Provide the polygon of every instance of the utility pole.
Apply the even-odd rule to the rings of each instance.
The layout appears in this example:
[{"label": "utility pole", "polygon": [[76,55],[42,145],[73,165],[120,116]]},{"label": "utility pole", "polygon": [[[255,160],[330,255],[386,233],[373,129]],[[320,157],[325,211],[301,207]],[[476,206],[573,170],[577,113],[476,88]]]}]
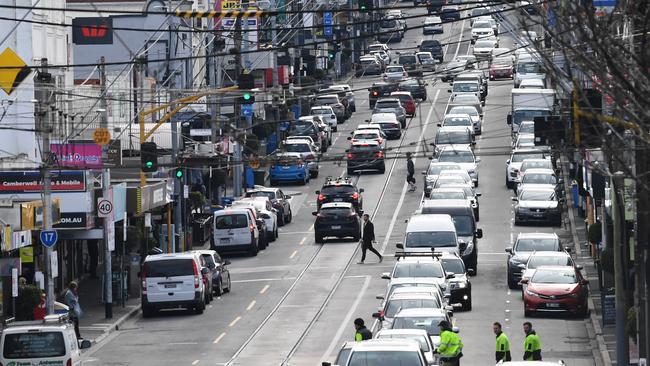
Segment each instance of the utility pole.
[{"label": "utility pole", "polygon": [[[233,197],[239,197],[242,193],[243,161],[241,141],[236,141],[234,148],[234,160],[235,160],[233,168]],[[235,77],[239,77],[243,71],[241,54],[242,46],[242,26],[241,24],[242,18],[239,14],[235,20],[234,45],[236,51],[235,56]],[[235,97],[234,108],[235,127],[239,130],[241,117],[241,106],[239,98]],[[232,132],[234,136],[234,131]]]},{"label": "utility pole", "polygon": [[[103,219],[104,233],[104,290],[105,312],[105,317],[110,320],[113,316],[112,301],[112,260],[111,253],[112,249],[108,242],[114,242],[114,238],[109,237],[114,234],[114,226],[111,231],[110,226],[114,225],[112,213]],[[100,60],[100,128],[108,128],[106,93],[106,82],[105,59],[103,55]],[[110,196],[110,169],[104,167],[102,175],[103,198],[108,199]],[[107,145],[102,146],[102,160],[107,156]]]},{"label": "utility pole", "polygon": [[[50,106],[52,102],[52,96],[51,89],[53,80],[51,75],[48,71],[48,62],[47,58],[41,58],[41,68],[35,79],[35,99],[38,101],[35,106],[35,115],[37,119],[37,129],[41,137],[42,145],[42,161],[41,170],[43,178],[43,230],[51,230],[53,224],[52,217],[51,176],[50,166],[52,162],[50,147],[50,136],[51,126],[49,122],[50,114]],[[46,306],[47,314],[54,314],[54,303],[55,299],[54,282],[52,268],[52,261],[53,249],[50,247],[45,247],[45,257],[44,257],[46,273]]]},{"label": "utility pole", "polygon": [[615,279],[615,296],[616,328],[615,332],[616,338],[616,351],[617,365],[626,366],[629,364],[629,360],[628,337],[626,333],[626,299],[625,278],[627,274],[625,271],[626,266],[624,262],[626,257],[625,249],[626,247],[623,235],[625,228],[624,216],[621,211],[624,209],[621,191],[624,186],[624,172],[618,171],[612,175],[613,193],[612,211],[613,229],[614,275]]}]

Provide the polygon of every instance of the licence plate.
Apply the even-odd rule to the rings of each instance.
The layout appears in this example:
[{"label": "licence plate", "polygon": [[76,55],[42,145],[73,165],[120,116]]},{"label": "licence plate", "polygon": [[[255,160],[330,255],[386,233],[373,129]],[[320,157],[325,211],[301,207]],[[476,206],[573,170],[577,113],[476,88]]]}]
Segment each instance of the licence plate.
[{"label": "licence plate", "polygon": [[560,306],[560,304],[558,303],[548,303],[545,305],[549,308],[559,308]]},{"label": "licence plate", "polygon": [[341,226],[339,225],[334,225],[331,227],[334,231],[335,230],[341,229]]},{"label": "licence plate", "polygon": [[283,166],[282,168],[287,170],[291,168],[288,166]]},{"label": "licence plate", "polygon": [[539,218],[543,217],[543,214],[539,213],[533,213],[533,217]]},{"label": "licence plate", "polygon": [[174,284],[166,284],[165,283],[164,288],[174,288],[177,286]]},{"label": "licence plate", "polygon": [[230,239],[228,238],[223,238],[225,239],[220,239],[220,243],[229,243]]},{"label": "licence plate", "polygon": [[341,202],[344,200],[341,198],[334,198],[334,200],[332,201],[337,202]]}]

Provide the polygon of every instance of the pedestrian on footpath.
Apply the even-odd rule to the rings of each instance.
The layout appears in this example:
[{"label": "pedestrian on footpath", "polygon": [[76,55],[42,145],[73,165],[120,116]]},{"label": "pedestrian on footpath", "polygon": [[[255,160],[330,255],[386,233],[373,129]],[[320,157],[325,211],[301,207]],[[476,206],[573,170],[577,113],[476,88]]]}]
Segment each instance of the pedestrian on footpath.
[{"label": "pedestrian on footpath", "polygon": [[541,342],[539,337],[533,329],[530,322],[523,323],[523,328],[526,335],[524,343],[524,354],[523,359],[527,361],[542,361],[541,348]]},{"label": "pedestrian on footpath", "polygon": [[498,322],[493,322],[493,331],[496,336],[496,346],[495,359],[497,363],[501,361],[512,361],[509,340],[505,333],[502,332],[502,325]]},{"label": "pedestrian on footpath", "polygon": [[410,188],[409,191],[412,192],[416,190],[416,184],[415,186],[416,181],[414,177],[415,172],[414,168],[414,164],[412,160],[412,154],[409,152],[406,153],[407,163],[407,173],[408,171],[407,179],[407,183],[408,183]]},{"label": "pedestrian on footpath", "polygon": [[375,240],[374,228],[374,224],[369,220],[369,215],[364,213],[363,217],[362,238],[362,254],[361,261],[357,263],[363,265],[366,257],[366,251],[369,250],[377,255],[379,259],[380,264],[383,260],[382,255],[373,247],[373,243]]},{"label": "pedestrian on footpath", "polygon": [[354,320],[354,326],[356,331],[355,334],[355,341],[359,342],[360,341],[372,339],[372,332],[366,328],[364,320],[362,318],[358,318]]},{"label": "pedestrian on footpath", "polygon": [[69,308],[69,315],[74,324],[74,328],[77,338],[81,339],[79,328],[79,319],[82,315],[82,311],[79,303],[78,290],[78,285],[75,281],[69,282],[69,287],[65,294],[64,298],[66,303]]}]

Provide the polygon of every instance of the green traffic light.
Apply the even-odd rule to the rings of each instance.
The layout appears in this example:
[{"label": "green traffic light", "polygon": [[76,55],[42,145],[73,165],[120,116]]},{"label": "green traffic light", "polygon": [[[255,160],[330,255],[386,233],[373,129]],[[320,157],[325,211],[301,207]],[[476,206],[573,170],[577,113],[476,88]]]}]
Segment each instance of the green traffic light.
[{"label": "green traffic light", "polygon": [[245,100],[249,100],[251,99],[251,95],[250,93],[246,93],[243,95],[243,99]]},{"label": "green traffic light", "polygon": [[364,5],[362,5],[361,8],[362,11],[365,11],[366,10],[366,6]]},{"label": "green traffic light", "polygon": [[148,160],[145,164],[147,168],[152,168],[153,166],[153,162],[149,161]]},{"label": "green traffic light", "polygon": [[183,171],[180,169],[179,168],[176,172],[176,177],[180,179],[181,178],[183,177]]}]

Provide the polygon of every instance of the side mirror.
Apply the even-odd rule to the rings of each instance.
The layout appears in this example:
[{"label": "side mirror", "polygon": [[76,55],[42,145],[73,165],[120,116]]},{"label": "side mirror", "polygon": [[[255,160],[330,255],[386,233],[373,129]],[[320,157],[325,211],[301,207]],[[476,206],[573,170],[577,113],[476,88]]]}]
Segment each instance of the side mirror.
[{"label": "side mirror", "polygon": [[511,198],[513,202],[518,202],[518,197],[513,197]]},{"label": "side mirror", "polygon": [[352,137],[348,136],[346,139],[349,141],[352,140]]},{"label": "side mirror", "polygon": [[477,192],[476,195],[476,197],[480,197],[482,194],[483,193]]},{"label": "side mirror", "polygon": [[376,299],[380,300],[384,300],[385,299],[384,295],[378,295],[377,294]]},{"label": "side mirror", "polygon": [[475,275],[475,273],[474,269],[470,269],[472,268],[466,270],[468,275],[473,276]]},{"label": "side mirror", "polygon": [[575,265],[576,269],[580,271],[583,270],[584,267],[581,265],[576,265],[576,267]]},{"label": "side mirror", "polygon": [[231,263],[231,261],[227,259],[223,262],[223,265],[230,265]]},{"label": "side mirror", "polygon": [[385,272],[383,273],[382,273],[381,277],[382,279],[386,279],[390,280],[391,278],[390,274],[389,272]]},{"label": "side mirror", "polygon": [[403,243],[397,243],[396,246],[396,248],[400,249],[404,249],[404,247]]},{"label": "side mirror", "polygon": [[524,278],[520,280],[519,283],[522,284],[527,284],[529,283],[529,279],[528,278]]},{"label": "side mirror", "polygon": [[362,188],[360,188],[359,191],[361,193],[363,193],[365,190]]},{"label": "side mirror", "polygon": [[333,365],[329,362],[323,362],[322,361],[321,366],[331,366]]},{"label": "side mirror", "polygon": [[564,184],[564,180],[565,179],[562,178],[558,179],[558,184]]},{"label": "side mirror", "polygon": [[311,213],[313,214],[311,215],[315,216],[319,213],[316,211],[315,211]]},{"label": "side mirror", "polygon": [[320,190],[316,190],[318,191],[315,191],[315,194],[320,194]]},{"label": "side mirror", "polygon": [[480,158],[475,158],[475,162],[478,163],[482,162],[481,161],[481,158],[479,157]]},{"label": "side mirror", "polygon": [[512,124],[512,116],[513,115],[509,114],[507,116],[507,124],[510,125]]},{"label": "side mirror", "polygon": [[450,93],[452,92],[452,89],[448,89],[447,92]]},{"label": "side mirror", "polygon": [[370,123],[368,122],[372,122],[368,119],[367,119],[363,121]]},{"label": "side mirror", "polygon": [[422,171],[421,173],[422,175],[426,175],[427,172],[426,171]]},{"label": "side mirror", "polygon": [[451,272],[447,272],[446,277],[446,279],[450,279],[455,278],[455,273]]},{"label": "side mirror", "polygon": [[483,230],[480,228],[476,230],[476,237],[478,238],[482,238],[483,236]]},{"label": "side mirror", "polygon": [[507,247],[506,249],[505,247],[505,252],[511,254],[513,254],[513,248],[511,247]]},{"label": "side mirror", "polygon": [[565,246],[564,249],[567,253],[571,253],[572,251],[571,247],[567,246]]},{"label": "side mirror", "polygon": [[437,127],[441,127],[443,125],[441,123],[437,123]]},{"label": "side mirror", "polygon": [[506,160],[506,165],[510,164],[511,160],[509,159]]},{"label": "side mirror", "polygon": [[[348,153],[349,153],[350,149],[345,149],[345,152]],[[349,136],[348,139],[350,139]]]},{"label": "side mirror", "polygon": [[80,350],[81,349],[87,349],[91,347],[92,345],[91,341],[89,340],[83,339],[78,341]]}]

